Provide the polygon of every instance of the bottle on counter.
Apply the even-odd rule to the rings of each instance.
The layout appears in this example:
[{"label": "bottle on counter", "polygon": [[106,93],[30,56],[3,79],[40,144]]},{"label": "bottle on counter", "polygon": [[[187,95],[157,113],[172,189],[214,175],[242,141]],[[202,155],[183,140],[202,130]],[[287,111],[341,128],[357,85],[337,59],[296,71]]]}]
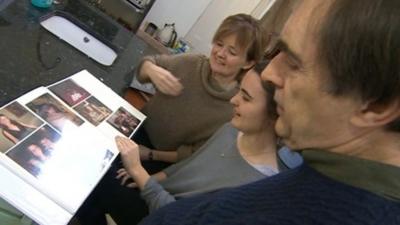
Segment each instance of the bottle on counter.
[{"label": "bottle on counter", "polygon": [[42,8],[46,8],[50,7],[53,2],[53,0],[31,0],[31,3],[35,6]]}]

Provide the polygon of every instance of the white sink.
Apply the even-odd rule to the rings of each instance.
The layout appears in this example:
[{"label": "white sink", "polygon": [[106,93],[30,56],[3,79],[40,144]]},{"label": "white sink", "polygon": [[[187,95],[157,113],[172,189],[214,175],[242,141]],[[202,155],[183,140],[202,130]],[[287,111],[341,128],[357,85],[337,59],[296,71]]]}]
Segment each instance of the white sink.
[{"label": "white sink", "polygon": [[112,65],[118,54],[112,49],[101,41],[81,28],[81,27],[62,15],[54,14],[40,22],[41,26],[42,26],[49,31],[61,39],[65,41],[74,47],[88,56],[101,64],[108,66]]}]

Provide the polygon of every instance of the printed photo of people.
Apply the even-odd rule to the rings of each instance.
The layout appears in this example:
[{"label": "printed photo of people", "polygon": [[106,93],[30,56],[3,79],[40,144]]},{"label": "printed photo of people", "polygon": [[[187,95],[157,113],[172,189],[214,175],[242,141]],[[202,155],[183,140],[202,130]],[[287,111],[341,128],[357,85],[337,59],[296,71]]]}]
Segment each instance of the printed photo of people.
[{"label": "printed photo of people", "polygon": [[139,123],[140,121],[126,110],[125,108],[120,107],[107,121],[107,122],[123,134],[128,137],[131,135]]},{"label": "printed photo of people", "polygon": [[78,104],[85,99],[90,96],[90,93],[88,92],[83,88],[77,84],[71,79],[69,79],[60,83],[49,88],[49,89],[71,107],[76,105]]},{"label": "printed photo of people", "polygon": [[113,112],[97,99],[95,97],[91,96],[80,104],[75,107],[74,109],[83,117],[95,126],[96,126],[106,119],[106,118]]},{"label": "printed photo of people", "polygon": [[43,122],[33,114],[17,102],[13,102],[0,110],[0,152],[5,152],[26,137],[43,124]]},{"label": "printed photo of people", "polygon": [[47,125],[45,125],[39,129],[20,144],[5,154],[9,157],[35,177],[39,176],[45,163],[49,160],[56,149],[54,147],[60,137],[58,133]]},{"label": "printed photo of people", "polygon": [[101,165],[101,169],[103,169],[110,161],[114,155],[115,154],[111,151],[107,149],[103,159],[103,161]]},{"label": "printed photo of people", "polygon": [[66,107],[61,104],[60,102],[50,95],[51,94],[46,93],[35,99],[27,104],[28,109],[29,108],[60,132],[62,132],[65,127],[72,126],[78,126],[83,125],[84,121]]}]

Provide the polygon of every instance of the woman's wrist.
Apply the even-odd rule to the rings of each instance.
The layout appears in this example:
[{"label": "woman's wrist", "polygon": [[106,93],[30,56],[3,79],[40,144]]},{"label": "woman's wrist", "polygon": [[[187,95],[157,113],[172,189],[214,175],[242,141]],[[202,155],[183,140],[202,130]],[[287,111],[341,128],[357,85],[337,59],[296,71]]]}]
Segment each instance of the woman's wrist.
[{"label": "woman's wrist", "polygon": [[154,150],[142,145],[139,145],[140,157],[141,160],[144,161],[150,161],[155,160],[154,154],[155,152]]},{"label": "woman's wrist", "polygon": [[154,151],[153,150],[149,150],[147,158],[148,161],[153,161],[154,159]]},{"label": "woman's wrist", "polygon": [[140,165],[130,169],[129,171],[129,175],[131,175],[131,176],[140,189],[143,189],[145,185],[150,177],[150,176],[144,168]]}]

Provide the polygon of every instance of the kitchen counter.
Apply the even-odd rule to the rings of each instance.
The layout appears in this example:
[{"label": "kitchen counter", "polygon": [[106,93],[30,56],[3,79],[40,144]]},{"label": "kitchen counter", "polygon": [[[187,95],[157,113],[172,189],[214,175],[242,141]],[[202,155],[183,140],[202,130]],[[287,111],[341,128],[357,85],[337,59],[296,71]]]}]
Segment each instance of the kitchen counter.
[{"label": "kitchen counter", "polygon": [[[11,2],[6,8],[2,9],[5,5],[0,5],[0,77],[0,106],[39,86],[46,86],[71,75],[81,70],[85,69],[97,77],[122,97],[131,81],[132,73],[139,59],[145,55],[158,53],[154,49],[128,30],[98,9],[93,1],[73,0],[61,0],[61,3],[46,9],[40,9],[30,4],[30,0],[4,0],[0,3]],[[40,18],[55,10],[60,10],[70,14],[83,23],[93,32],[105,39],[116,51],[118,55],[112,66],[103,66],[41,27],[39,23]]]}]

